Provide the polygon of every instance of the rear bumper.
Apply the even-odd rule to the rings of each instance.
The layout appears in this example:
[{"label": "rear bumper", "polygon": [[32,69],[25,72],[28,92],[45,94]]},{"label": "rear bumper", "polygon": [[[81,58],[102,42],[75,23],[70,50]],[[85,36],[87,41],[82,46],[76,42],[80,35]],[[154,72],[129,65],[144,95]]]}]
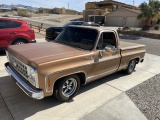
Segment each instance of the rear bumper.
[{"label": "rear bumper", "polygon": [[34,40],[30,40],[29,43],[36,43],[38,41]]},{"label": "rear bumper", "polygon": [[43,99],[44,98],[44,94],[43,90],[36,90],[32,88],[27,84],[23,81],[25,80],[22,80],[23,78],[17,74],[15,70],[11,67],[10,68],[10,64],[7,62],[6,64],[5,62],[5,67],[7,72],[12,76],[14,76],[12,77],[16,80],[16,84],[30,97],[36,99]]},{"label": "rear bumper", "polygon": [[144,60],[144,58],[141,58],[140,60],[141,64]]}]

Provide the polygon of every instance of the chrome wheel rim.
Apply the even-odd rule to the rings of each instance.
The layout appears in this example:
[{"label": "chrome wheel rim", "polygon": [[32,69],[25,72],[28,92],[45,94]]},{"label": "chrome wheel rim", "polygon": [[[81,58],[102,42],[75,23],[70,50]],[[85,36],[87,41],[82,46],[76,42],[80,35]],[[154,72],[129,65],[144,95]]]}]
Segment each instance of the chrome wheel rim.
[{"label": "chrome wheel rim", "polygon": [[129,72],[132,72],[134,70],[136,62],[135,64],[135,60],[132,60],[130,63],[129,68]]},{"label": "chrome wheel rim", "polygon": [[24,42],[19,42],[15,45],[19,45],[24,44]]},{"label": "chrome wheel rim", "polygon": [[76,79],[72,78],[68,78],[70,79],[66,80],[62,87],[62,93],[65,97],[69,97],[75,93],[73,92],[75,92],[77,87],[77,83]]}]

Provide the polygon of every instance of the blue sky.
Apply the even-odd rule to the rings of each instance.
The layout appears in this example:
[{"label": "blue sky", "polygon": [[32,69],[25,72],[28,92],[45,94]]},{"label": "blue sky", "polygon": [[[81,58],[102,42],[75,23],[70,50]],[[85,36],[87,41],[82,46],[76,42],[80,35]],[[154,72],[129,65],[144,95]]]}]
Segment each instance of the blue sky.
[{"label": "blue sky", "polygon": [[[44,7],[48,8],[61,7],[59,8],[63,7],[67,8],[68,6],[68,1],[70,5],[70,9],[74,9],[80,11],[84,10],[85,4],[85,3],[91,1],[89,2],[96,1],[103,1],[101,0],[0,0],[0,4],[19,4],[30,5],[36,7]],[[133,0],[117,0],[117,1],[122,2],[128,4],[133,4]],[[150,1],[148,0],[134,0],[135,1],[135,5],[137,6],[141,3],[145,1],[146,2]]]}]

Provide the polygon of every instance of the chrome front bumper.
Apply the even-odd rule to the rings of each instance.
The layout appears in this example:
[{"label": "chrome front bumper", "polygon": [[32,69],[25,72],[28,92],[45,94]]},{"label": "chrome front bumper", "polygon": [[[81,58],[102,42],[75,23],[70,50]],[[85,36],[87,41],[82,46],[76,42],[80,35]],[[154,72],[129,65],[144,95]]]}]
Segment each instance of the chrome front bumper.
[{"label": "chrome front bumper", "polygon": [[20,76],[16,74],[15,70],[13,70],[10,66],[8,62],[6,64],[5,62],[5,67],[7,72],[12,76],[14,76],[12,77],[16,80],[16,84],[30,97],[36,99],[43,99],[44,97],[44,95],[43,90],[35,90],[25,83]]}]

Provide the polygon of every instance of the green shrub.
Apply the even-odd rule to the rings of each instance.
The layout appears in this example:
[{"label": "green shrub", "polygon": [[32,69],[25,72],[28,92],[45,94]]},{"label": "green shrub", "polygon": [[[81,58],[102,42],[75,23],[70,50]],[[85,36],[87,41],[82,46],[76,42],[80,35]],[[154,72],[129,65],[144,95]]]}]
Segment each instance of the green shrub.
[{"label": "green shrub", "polygon": [[2,17],[10,17],[7,15],[2,15]]},{"label": "green shrub", "polygon": [[150,26],[146,25],[142,27],[142,30],[150,30],[152,28]]},{"label": "green shrub", "polygon": [[118,30],[121,30],[121,28],[118,28]]},{"label": "green shrub", "polygon": [[159,30],[160,28],[160,26],[159,25],[155,25],[154,28],[155,30]]},{"label": "green shrub", "polygon": [[131,28],[126,26],[126,27],[121,28],[124,30],[131,30]]},{"label": "green shrub", "polygon": [[18,8],[17,13],[18,16],[27,17],[31,17],[31,14],[28,13],[27,9],[19,9]]}]

